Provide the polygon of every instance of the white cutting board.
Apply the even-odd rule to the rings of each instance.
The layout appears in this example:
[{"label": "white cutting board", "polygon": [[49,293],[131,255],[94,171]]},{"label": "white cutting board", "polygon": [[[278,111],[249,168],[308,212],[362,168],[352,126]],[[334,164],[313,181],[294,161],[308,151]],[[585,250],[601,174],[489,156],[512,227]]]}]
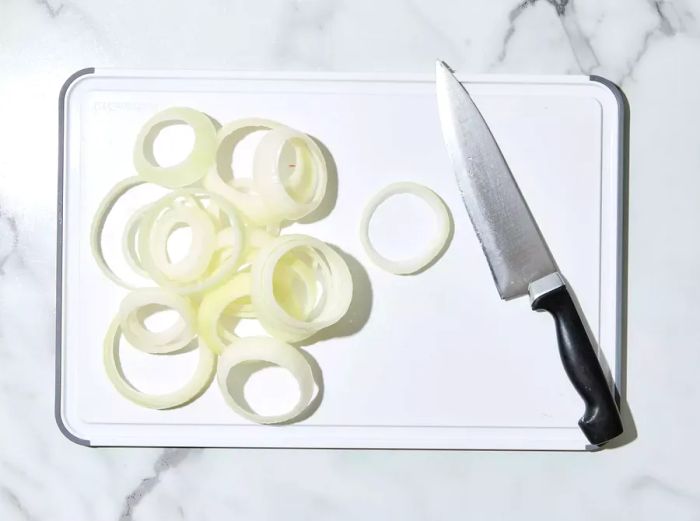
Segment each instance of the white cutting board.
[{"label": "white cutting board", "polygon": [[[94,446],[185,446],[506,449],[585,449],[586,441],[576,425],[583,408],[560,363],[552,320],[548,314],[531,312],[527,297],[508,302],[500,301],[484,257],[460,199],[440,131],[432,77],[389,76],[196,73],[89,70],[68,80],[62,95],[60,252],[59,256],[56,413],[60,428],[75,441]],[[357,293],[349,321],[340,327],[342,335],[305,348],[316,359],[325,380],[323,402],[312,417],[291,426],[260,426],[242,419],[226,407],[216,384],[191,405],[163,412],[140,408],[118,395],[105,376],[101,356],[104,333],[125,292],[101,275],[89,250],[89,227],[99,201],[116,181],[135,174],[130,160],[134,139],[142,123],[157,111],[174,105],[189,106],[206,112],[221,122],[252,116],[275,119],[319,138],[332,154],[337,167],[338,188],[335,209],[323,220],[295,228],[337,245],[354,258]],[[613,90],[584,76],[544,77],[464,77],[498,142],[561,269],[570,282],[613,375],[619,374],[619,340],[621,212],[620,128],[622,107]],[[433,188],[449,206],[454,220],[454,237],[448,251],[434,266],[418,276],[396,277],[370,264],[361,247],[357,231],[363,205],[377,190],[395,181],[415,181]],[[123,356],[133,378],[161,390],[185,379],[192,370],[196,352],[153,361]],[[419,237],[431,231],[419,222],[413,232]]]}]

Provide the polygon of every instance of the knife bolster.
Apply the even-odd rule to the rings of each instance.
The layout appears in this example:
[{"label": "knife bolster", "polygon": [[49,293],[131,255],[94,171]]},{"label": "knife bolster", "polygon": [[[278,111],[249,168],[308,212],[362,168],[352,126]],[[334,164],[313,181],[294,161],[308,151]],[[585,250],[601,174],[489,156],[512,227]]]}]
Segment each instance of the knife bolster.
[{"label": "knife bolster", "polygon": [[545,295],[565,285],[565,283],[561,275],[557,271],[534,281],[529,284],[528,291],[531,305],[534,305],[536,301]]}]

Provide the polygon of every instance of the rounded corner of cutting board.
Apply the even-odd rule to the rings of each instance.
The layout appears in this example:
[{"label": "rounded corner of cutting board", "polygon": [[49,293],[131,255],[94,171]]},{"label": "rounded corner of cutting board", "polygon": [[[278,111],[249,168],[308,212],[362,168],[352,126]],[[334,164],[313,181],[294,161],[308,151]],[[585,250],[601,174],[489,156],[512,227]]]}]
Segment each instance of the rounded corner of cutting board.
[{"label": "rounded corner of cutting board", "polygon": [[59,100],[61,105],[65,105],[71,91],[82,81],[95,73],[95,67],[88,67],[76,71],[66,78],[66,79],[62,85],[59,94]]},{"label": "rounded corner of cutting board", "polygon": [[60,404],[59,396],[57,396],[58,403],[55,412],[55,420],[58,428],[65,438],[78,445],[87,447],[91,447],[92,445],[86,434],[78,431],[73,424],[66,420],[63,409]]},{"label": "rounded corner of cutting board", "polygon": [[613,111],[617,114],[617,119],[623,120],[627,107],[626,96],[620,87],[612,81],[604,77],[592,75],[589,78],[591,85],[595,87],[594,92],[594,97],[601,105],[604,110]]}]

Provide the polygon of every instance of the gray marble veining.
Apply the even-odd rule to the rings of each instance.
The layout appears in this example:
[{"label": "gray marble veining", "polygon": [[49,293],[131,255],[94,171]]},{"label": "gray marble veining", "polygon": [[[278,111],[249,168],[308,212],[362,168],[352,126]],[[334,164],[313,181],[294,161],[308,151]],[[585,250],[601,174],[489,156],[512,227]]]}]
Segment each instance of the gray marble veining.
[{"label": "gray marble veining", "polygon": [[126,496],[123,507],[118,521],[131,521],[133,518],[133,513],[135,508],[143,498],[153,490],[158,485],[162,473],[175,468],[195,449],[164,449],[162,453],[155,462],[153,468],[154,474],[142,479],[138,485]]}]

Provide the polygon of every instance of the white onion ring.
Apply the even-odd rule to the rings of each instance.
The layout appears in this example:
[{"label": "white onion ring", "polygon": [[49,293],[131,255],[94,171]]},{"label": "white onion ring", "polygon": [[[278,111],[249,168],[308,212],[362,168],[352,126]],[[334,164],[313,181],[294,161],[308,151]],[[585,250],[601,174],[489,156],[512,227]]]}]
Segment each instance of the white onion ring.
[{"label": "white onion ring", "polygon": [[99,268],[103,273],[106,276],[116,284],[127,289],[135,289],[135,286],[127,282],[116,274],[109,265],[105,259],[102,247],[102,233],[109,214],[116,203],[124,194],[133,188],[145,183],[144,180],[138,177],[130,177],[119,182],[113,186],[100,203],[94,217],[91,227],[90,244],[92,253]]},{"label": "white onion ring", "polygon": [[[294,342],[302,340],[340,320],[348,310],[353,294],[352,278],[348,266],[340,255],[332,248],[322,241],[305,235],[283,235],[261,249],[253,264],[251,272],[252,276],[251,298],[261,324],[271,335],[286,341]],[[317,306],[318,311],[302,319],[290,315],[280,304],[274,294],[274,278],[275,268],[285,254],[297,248],[307,249],[319,264],[318,268],[322,271],[325,280],[323,301]]]},{"label": "white onion ring", "polygon": [[[268,207],[280,213],[287,220],[297,220],[303,218],[318,207],[325,196],[328,177],[325,159],[321,150],[315,141],[305,134],[286,127],[278,127],[267,133],[261,140],[255,152],[253,172],[253,187],[264,199]],[[296,166],[289,178],[283,179],[280,173],[280,162],[282,153],[287,145],[294,146],[296,157]],[[305,177],[310,177],[310,183],[306,185],[306,190],[303,190]]]},{"label": "white onion ring", "polygon": [[[322,278],[327,281],[331,276],[330,271],[321,254],[315,250],[309,249],[305,254],[306,260],[300,253],[293,250],[284,255],[276,265],[273,274],[274,297],[280,305],[290,315],[300,320],[313,320],[318,316],[323,308],[323,301],[318,302],[318,290],[317,286],[319,271]],[[298,292],[298,281],[303,285],[303,295]],[[327,297],[324,292],[321,297]]]},{"label": "white onion ring", "polygon": [[[159,286],[170,289],[182,295],[202,292],[219,283],[227,276],[235,272],[243,250],[243,232],[234,207],[227,201],[216,194],[201,189],[191,188],[186,188],[168,194],[152,205],[148,213],[144,216],[139,236],[139,257],[144,268]],[[191,196],[208,198],[216,203],[228,220],[235,240],[231,241],[232,246],[228,256],[200,279],[192,282],[186,282],[170,279],[162,271],[151,255],[151,245],[153,226],[161,212],[181,196]]]},{"label": "white onion ring", "polygon": [[[150,254],[155,264],[162,274],[170,279],[180,282],[191,282],[198,279],[207,271],[214,251],[217,234],[209,213],[197,207],[176,206],[169,208],[154,222],[151,232],[151,240],[149,244]],[[174,263],[170,261],[167,251],[169,237],[179,224],[190,226],[192,238],[189,251],[185,257]],[[234,248],[235,238],[230,241],[229,247]]]},{"label": "white onion ring", "polygon": [[[195,320],[195,311],[188,299],[174,293],[157,288],[145,288],[136,290],[130,293],[122,300],[119,313],[121,330],[124,337],[132,346],[142,351],[153,354],[164,354],[179,350],[189,344],[197,333],[194,328]],[[164,331],[154,332],[145,327],[139,312],[152,305],[160,306],[176,311],[180,317],[178,321]]]},{"label": "white onion ring", "polygon": [[[212,120],[205,114],[187,107],[173,107],[157,113],[144,124],[137,137],[133,153],[134,166],[141,177],[145,180],[170,188],[180,188],[191,185],[203,177],[212,165],[216,148],[216,128]],[[159,166],[153,156],[151,136],[154,131],[159,131],[158,127],[169,123],[184,123],[190,126],[194,132],[195,138],[192,150],[188,156],[180,163],[174,166],[164,167]]]},{"label": "white onion ring", "polygon": [[127,222],[122,235],[122,250],[124,257],[131,268],[136,273],[146,278],[150,276],[144,269],[139,258],[137,246],[138,242],[137,239],[143,217],[150,207],[146,205],[131,216]]},{"label": "white onion ring", "polygon": [[[372,197],[363,211],[360,227],[360,240],[368,256],[373,263],[388,272],[400,275],[406,275],[415,273],[429,264],[438,256],[443,249],[449,237],[451,224],[448,210],[444,202],[435,192],[420,184],[409,182],[400,182],[389,185],[381,190]],[[437,227],[437,233],[430,241],[424,252],[413,258],[401,260],[391,260],[379,254],[369,238],[369,225],[372,217],[377,208],[390,197],[399,194],[408,194],[416,196],[423,200],[428,205],[435,215]]]},{"label": "white onion ring", "polygon": [[[233,182],[227,183],[222,177],[222,171],[231,159],[224,145],[231,143],[233,150],[247,135],[260,130],[268,130],[283,127],[281,123],[270,120],[258,118],[247,118],[233,121],[222,127],[217,134],[217,145],[216,158],[203,181],[205,188],[222,196],[233,203],[246,219],[258,225],[277,224],[282,220],[282,216],[267,205],[261,196],[253,191],[250,181],[244,178],[238,180],[233,172]],[[225,157],[222,157],[222,152],[226,152]]]},{"label": "white onion ring", "polygon": [[119,338],[121,334],[120,320],[117,316],[112,322],[106,334],[103,349],[103,360],[108,377],[117,391],[124,397],[141,406],[154,409],[167,409],[179,406],[191,401],[204,391],[210,382],[216,368],[216,355],[207,348],[201,345],[198,348],[199,358],[197,367],[191,379],[180,388],[172,392],[163,394],[150,394],[140,391],[128,382],[120,369],[119,354]]},{"label": "white onion ring", "polygon": [[[217,373],[217,381],[227,404],[240,415],[254,422],[262,424],[274,424],[291,422],[304,412],[312,402],[317,384],[310,364],[298,349],[276,339],[263,337],[248,337],[236,340],[220,355]],[[232,369],[240,364],[257,361],[271,363],[289,371],[298,382],[300,393],[300,398],[296,405],[288,412],[284,414],[269,416],[259,415],[237,401],[236,397],[231,394],[228,387],[228,378]]]}]

